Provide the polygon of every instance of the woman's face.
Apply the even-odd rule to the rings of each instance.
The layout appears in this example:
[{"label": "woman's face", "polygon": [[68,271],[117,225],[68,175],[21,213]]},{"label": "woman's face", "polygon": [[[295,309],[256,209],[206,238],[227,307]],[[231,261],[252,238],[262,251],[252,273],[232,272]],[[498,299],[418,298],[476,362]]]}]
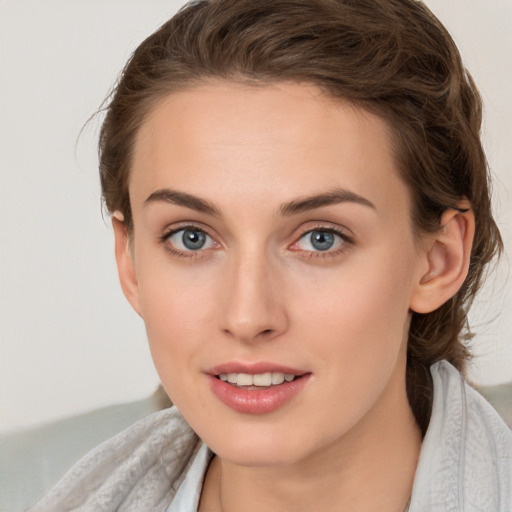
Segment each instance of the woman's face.
[{"label": "woman's face", "polygon": [[426,268],[425,257],[414,238],[411,224],[409,192],[396,171],[387,126],[381,119],[351,105],[326,98],[313,86],[286,84],[252,87],[219,82],[171,94],[150,113],[137,136],[129,186],[134,222],[132,249],[134,276],[128,297],[144,320],[154,361],[166,391],[196,432],[221,458],[245,465],[287,465],[344,444],[358,435],[370,435],[375,426],[382,430],[395,412],[408,406],[405,390],[406,341],[410,319],[409,308]]}]

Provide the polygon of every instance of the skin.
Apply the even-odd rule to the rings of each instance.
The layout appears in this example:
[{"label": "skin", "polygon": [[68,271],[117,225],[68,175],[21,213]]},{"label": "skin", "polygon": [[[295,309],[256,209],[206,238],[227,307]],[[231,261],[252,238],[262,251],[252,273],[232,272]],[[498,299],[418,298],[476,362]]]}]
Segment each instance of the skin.
[{"label": "skin", "polygon": [[[120,280],[128,300],[144,320],[154,361],[166,391],[195,431],[216,454],[208,470],[199,507],[204,511],[300,510],[403,511],[410,494],[422,439],[407,401],[405,385],[406,347],[411,311],[427,312],[436,308],[456,292],[466,275],[473,228],[472,213],[446,212],[439,232],[417,239],[412,230],[410,196],[395,167],[389,130],[384,120],[351,105],[324,97],[316,87],[287,83],[254,87],[217,81],[168,95],[147,117],[136,138],[129,187],[134,223],[134,235],[130,240],[120,214],[113,217]],[[237,412],[226,406],[211,391],[206,373],[215,365],[232,361],[250,363],[264,361],[289,366],[311,374],[302,392],[274,412],[256,415]],[[284,205],[336,190],[348,191],[365,201],[351,199],[300,211],[282,211]],[[186,227],[207,233],[205,248],[193,251],[180,244],[182,232],[170,237],[168,232]],[[169,189],[201,198],[213,211],[199,211],[191,204],[176,204],[160,191]],[[317,251],[308,238],[311,231],[335,231],[333,249]]]}]

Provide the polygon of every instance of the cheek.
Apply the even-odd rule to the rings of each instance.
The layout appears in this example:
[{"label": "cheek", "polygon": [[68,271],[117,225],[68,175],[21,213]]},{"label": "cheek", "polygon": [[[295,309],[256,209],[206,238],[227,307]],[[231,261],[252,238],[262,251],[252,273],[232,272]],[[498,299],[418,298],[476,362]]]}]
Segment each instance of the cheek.
[{"label": "cheek", "polygon": [[413,267],[411,258],[398,258],[391,255],[370,253],[367,258],[359,258],[339,271],[336,275],[322,281],[318,280],[316,290],[312,290],[311,286],[302,286],[296,314],[298,332],[303,332],[303,339],[316,340],[313,349],[317,352],[322,350],[327,369],[333,368],[331,362],[336,359],[339,372],[341,367],[348,380],[357,381],[359,376],[382,372],[386,373],[395,365],[402,344],[406,341],[409,322],[409,299],[412,282],[411,276]]},{"label": "cheek", "polygon": [[348,273],[325,293],[323,300],[305,300],[301,315],[297,315],[296,334],[303,344],[308,358],[315,363],[315,368],[325,392],[317,395],[315,402],[319,414],[330,409],[334,435],[341,429],[347,431],[375,405],[395,374],[400,379],[400,370],[406,367],[404,345],[406,341],[409,322],[406,287],[397,285],[391,278],[374,267],[373,271],[367,268],[365,274]]},{"label": "cheek", "polygon": [[141,267],[139,282],[139,295],[142,315],[145,325],[151,351],[155,366],[167,391],[172,387],[171,381],[175,379],[186,380],[195,357],[204,347],[205,343],[212,343],[211,331],[215,321],[215,294],[214,285],[205,273],[194,272],[191,267],[185,270],[177,270],[166,264],[160,265],[153,257],[151,265],[144,265],[144,261],[140,259]]},{"label": "cheek", "polygon": [[294,284],[289,282],[289,287],[296,287],[301,299],[298,304],[302,304],[302,318],[307,320],[312,315],[303,315],[306,310],[323,319],[316,322],[316,328],[325,325],[335,326],[341,336],[346,330],[365,331],[377,329],[385,331],[381,333],[386,339],[388,330],[396,332],[397,326],[402,326],[404,317],[408,313],[409,301],[412,288],[414,263],[413,258],[404,253],[402,257],[392,251],[375,250],[363,255],[356,254],[338,268],[328,272],[323,269],[315,274],[310,275],[307,280],[297,278]]}]

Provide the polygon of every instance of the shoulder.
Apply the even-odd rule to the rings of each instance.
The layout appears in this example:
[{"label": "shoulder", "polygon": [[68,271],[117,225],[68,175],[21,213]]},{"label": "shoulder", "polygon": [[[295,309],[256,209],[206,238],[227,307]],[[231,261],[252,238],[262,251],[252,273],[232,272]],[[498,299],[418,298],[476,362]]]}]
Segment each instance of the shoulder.
[{"label": "shoulder", "polygon": [[470,386],[453,366],[443,361],[432,366],[431,370],[434,386],[434,396],[431,420],[423,443],[414,484],[411,511],[420,510],[438,511],[453,510],[464,512],[487,510],[491,512],[509,512],[512,508],[512,433],[494,409],[477,391]]},{"label": "shoulder", "polygon": [[125,511],[140,511],[142,506],[144,510],[165,511],[200,445],[198,438],[174,406],[142,419],[124,431],[100,445],[75,464],[69,471],[45,497],[27,512],[53,512],[77,510],[84,512],[108,512],[117,510],[122,502]]}]

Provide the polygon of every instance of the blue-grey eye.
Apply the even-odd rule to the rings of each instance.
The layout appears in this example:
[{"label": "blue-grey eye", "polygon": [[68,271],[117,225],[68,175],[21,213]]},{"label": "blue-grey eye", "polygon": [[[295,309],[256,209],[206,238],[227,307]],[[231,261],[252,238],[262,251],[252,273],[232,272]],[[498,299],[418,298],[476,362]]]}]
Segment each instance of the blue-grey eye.
[{"label": "blue-grey eye", "polygon": [[213,246],[214,243],[211,237],[201,230],[197,229],[181,229],[169,236],[168,240],[176,249],[183,251],[198,251],[202,249],[207,249]]},{"label": "blue-grey eye", "polygon": [[203,232],[195,230],[184,230],[182,237],[183,245],[188,249],[193,250],[197,250],[201,249],[205,245],[206,239],[206,234]]},{"label": "blue-grey eye", "polygon": [[298,242],[297,245],[301,250],[308,251],[326,251],[337,248],[344,243],[344,239],[338,234],[328,230],[313,230],[304,234]]}]

